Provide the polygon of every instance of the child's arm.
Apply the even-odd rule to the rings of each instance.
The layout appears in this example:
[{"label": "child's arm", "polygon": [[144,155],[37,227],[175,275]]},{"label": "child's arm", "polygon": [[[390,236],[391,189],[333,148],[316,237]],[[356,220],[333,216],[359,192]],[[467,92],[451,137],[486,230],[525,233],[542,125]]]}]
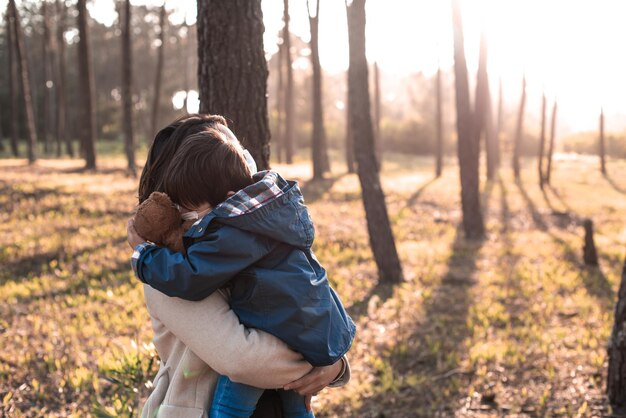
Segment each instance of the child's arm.
[{"label": "child's arm", "polygon": [[135,249],[132,259],[133,268],[137,276],[141,281],[166,294],[188,300],[202,300],[221,287],[237,274],[268,254],[275,244],[269,239],[234,228],[227,226],[222,226],[204,236],[202,241],[192,244],[187,250],[186,256],[168,249],[147,243],[140,244]]}]

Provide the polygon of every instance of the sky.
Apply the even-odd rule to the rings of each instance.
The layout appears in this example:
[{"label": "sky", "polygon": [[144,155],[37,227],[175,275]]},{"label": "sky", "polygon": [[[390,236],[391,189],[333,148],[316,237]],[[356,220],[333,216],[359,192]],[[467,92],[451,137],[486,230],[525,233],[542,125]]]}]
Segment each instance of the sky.
[{"label": "sky", "polygon": [[[558,100],[560,124],[572,131],[597,129],[600,108],[604,107],[608,129],[626,129],[626,76],[626,56],[623,52],[626,41],[626,26],[622,23],[626,12],[626,0],[463,0],[463,10],[466,53],[470,74],[475,73],[477,67],[480,33],[485,31],[489,44],[489,72],[493,94],[500,78],[503,82],[505,98],[512,105],[519,102],[522,74],[527,78],[527,106],[531,111],[540,108],[542,91],[546,93],[549,103]],[[453,64],[450,0],[366,0],[366,39],[368,60],[377,62],[385,76],[404,75],[420,71],[428,75],[436,72],[438,66],[449,70]],[[331,72],[346,71],[348,63],[348,43],[344,0],[323,0],[320,6],[320,61],[325,70]],[[262,0],[266,32],[264,38],[266,53],[274,53],[277,49],[278,33],[282,26],[283,0]],[[308,41],[309,31],[306,0],[290,0],[291,29],[294,34]],[[195,22],[196,0],[166,0],[166,7],[172,11],[170,19],[175,22]],[[95,19],[110,26],[116,19],[113,0],[93,0],[88,8]],[[161,5],[163,0],[131,0],[132,4]]]}]

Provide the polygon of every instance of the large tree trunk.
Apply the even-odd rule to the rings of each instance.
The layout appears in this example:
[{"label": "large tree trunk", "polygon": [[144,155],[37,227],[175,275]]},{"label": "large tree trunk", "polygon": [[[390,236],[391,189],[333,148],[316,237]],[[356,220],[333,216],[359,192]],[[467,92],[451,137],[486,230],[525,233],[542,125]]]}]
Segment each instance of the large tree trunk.
[{"label": "large tree trunk", "polygon": [[51,94],[53,85],[52,82],[52,47],[50,29],[50,19],[48,5],[48,0],[42,0],[41,11],[43,18],[43,42],[42,49],[43,53],[42,57],[43,61],[44,78],[43,116],[43,133],[44,151],[47,155],[52,150],[51,137],[51,125],[52,121],[51,112]]},{"label": "large tree trunk", "polygon": [[608,346],[608,358],[609,356],[607,387],[607,392],[612,409],[613,414],[626,415],[626,261],[625,259],[618,295],[617,303],[615,308],[614,323],[610,340]]},{"label": "large tree trunk", "polygon": [[[71,157],[75,155],[71,138],[67,135],[66,126],[67,104],[65,88],[66,71],[65,68],[65,41],[64,37],[65,29],[66,9],[65,2],[61,0],[56,0],[57,22],[57,48],[58,53],[57,55],[58,61],[56,98],[57,102],[56,111],[56,116],[57,140],[59,144],[65,142],[67,154]],[[60,144],[57,150],[57,155],[61,155]]]},{"label": "large tree trunk", "polygon": [[200,101],[200,112],[224,115],[232,123],[231,128],[245,147],[249,150],[261,170],[269,167],[269,141],[270,137],[266,96],[268,71],[263,45],[263,18],[260,0],[206,0],[198,2],[198,18],[197,22],[199,59],[198,70]]},{"label": "large tree trunk", "polygon": [[285,49],[284,53],[287,82],[284,104],[285,108],[284,114],[285,120],[285,128],[284,139],[286,163],[293,164],[294,142],[294,119],[295,115],[294,102],[294,81],[292,65],[291,46],[291,38],[289,26],[290,22],[289,11],[289,4],[288,0],[284,0],[284,7],[283,18],[284,22],[283,35],[283,45]]},{"label": "large tree trunk", "polygon": [[15,0],[9,0],[13,32],[13,37],[15,49],[15,56],[18,66],[19,80],[22,93],[22,104],[26,121],[27,149],[28,161],[32,164],[37,160],[36,153],[36,129],[32,101],[29,71],[21,26],[18,12],[15,4]]},{"label": "large tree trunk", "polygon": [[82,147],[86,163],[85,169],[96,169],[96,158],[95,143],[96,139],[95,86],[93,71],[91,61],[91,48],[89,43],[88,14],[86,7],[86,0],[78,0],[77,6],[78,10],[78,26],[80,39],[78,45],[79,87],[80,85],[83,112],[83,116],[81,138]]},{"label": "large tree trunk", "polygon": [[440,66],[437,71],[436,80],[436,173],[436,177],[440,177],[442,175],[443,163],[443,123],[442,100],[442,72]]},{"label": "large tree trunk", "polygon": [[307,7],[309,14],[310,31],[311,37],[310,43],[311,53],[311,59],[313,74],[313,101],[312,124],[312,142],[313,179],[323,179],[324,173],[330,170],[327,150],[326,145],[326,135],[324,125],[322,95],[322,71],[319,56],[318,40],[319,38],[319,5],[321,0],[316,0],[316,5],[315,16],[311,15],[308,0],[307,1]]},{"label": "large tree trunk", "polygon": [[349,39],[349,81],[348,85],[350,101],[350,123],[354,138],[354,147],[357,164],[357,170],[362,191],[363,200],[367,221],[370,242],[381,280],[385,282],[398,282],[402,280],[402,271],[389,220],[385,200],[378,173],[374,147],[374,135],[371,117],[368,78],[368,67],[365,51],[365,0],[353,0],[351,5],[347,7]]},{"label": "large tree trunk", "polygon": [[549,185],[551,180],[552,163],[554,150],[556,129],[557,105],[556,99],[552,109],[551,127],[550,138],[547,155],[547,164],[545,176],[545,183]]},{"label": "large tree trunk", "polygon": [[546,113],[546,97],[544,92],[542,99],[542,106],[541,123],[539,144],[538,163],[538,172],[540,189],[544,187],[544,181],[545,177],[543,167],[543,163],[545,144],[545,135]]},{"label": "large tree trunk", "polygon": [[272,135],[275,146],[277,161],[282,164],[284,149],[284,141],[282,129],[284,120],[283,109],[284,98],[283,73],[284,73],[283,69],[284,43],[279,43],[276,62],[277,68],[276,67],[277,75],[277,84],[275,108],[276,118],[276,129],[274,134]]},{"label": "large tree trunk", "polygon": [[156,69],[154,93],[151,116],[151,134],[149,139],[150,143],[158,131],[158,125],[159,107],[160,103],[164,61],[165,33],[165,21],[166,16],[165,1],[164,1],[159,13],[159,29],[160,27],[159,38],[160,44],[158,48]]},{"label": "large tree trunk", "polygon": [[601,173],[605,175],[607,174],[606,167],[605,145],[604,124],[604,113],[602,108],[599,119],[599,152]]},{"label": "large tree trunk", "polygon": [[10,145],[13,156],[19,157],[18,142],[18,133],[17,129],[18,113],[17,74],[16,69],[15,54],[14,23],[12,17],[12,12],[11,3],[9,3],[7,7],[6,16],[6,37],[8,60],[9,86],[9,91],[11,102],[9,117],[10,119]]},{"label": "large tree trunk", "polygon": [[130,0],[126,0],[124,4],[124,18],[121,29],[122,35],[122,79],[123,125],[125,141],[125,152],[127,159],[129,172],[136,177],[136,170],[134,144],[133,129],[133,118],[132,114],[133,110],[132,89],[132,57],[131,30],[131,9]]},{"label": "large tree trunk", "polygon": [[484,230],[479,193],[479,143],[475,134],[474,121],[470,102],[468,76],[464,50],[464,44],[461,13],[459,0],[453,0],[452,4],[454,39],[454,57],[457,122],[458,143],[457,147],[460,171],[462,208],[463,218],[463,226],[466,238],[471,239],[481,239],[484,235]]},{"label": "large tree trunk", "polygon": [[512,164],[514,172],[515,179],[520,179],[520,159],[521,145],[523,138],[523,132],[524,116],[526,96],[526,80],[524,75],[522,82],[522,93],[519,107],[518,114],[514,143],[513,155]]}]

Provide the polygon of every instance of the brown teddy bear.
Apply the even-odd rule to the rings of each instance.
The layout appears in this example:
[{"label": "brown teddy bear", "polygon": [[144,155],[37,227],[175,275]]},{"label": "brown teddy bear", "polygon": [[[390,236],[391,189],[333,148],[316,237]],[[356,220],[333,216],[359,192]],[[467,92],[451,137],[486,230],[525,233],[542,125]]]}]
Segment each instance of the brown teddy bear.
[{"label": "brown teddy bear", "polygon": [[143,238],[160,246],[166,247],[176,252],[184,252],[183,239],[183,233],[194,221],[183,221],[180,213],[176,206],[165,193],[157,192],[153,192],[149,197],[137,207],[136,213],[134,219],[134,225],[137,232]]}]

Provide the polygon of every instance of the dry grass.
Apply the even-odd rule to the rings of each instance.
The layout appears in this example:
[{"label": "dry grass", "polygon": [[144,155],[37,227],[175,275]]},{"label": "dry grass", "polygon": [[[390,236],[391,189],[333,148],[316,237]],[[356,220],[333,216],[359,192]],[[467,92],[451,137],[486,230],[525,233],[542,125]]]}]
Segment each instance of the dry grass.
[{"label": "dry grass", "polygon": [[[457,228],[460,220],[457,168],[449,167],[441,179],[433,179],[430,159],[396,157],[385,165],[383,178],[389,210],[405,271],[405,282],[394,287],[378,283],[368,244],[357,178],[339,171],[329,180],[311,184],[308,165],[277,166],[286,176],[299,178],[317,228],[316,253],[360,328],[351,355],[353,381],[345,389],[325,391],[314,403],[318,417],[392,417],[601,416],[609,413],[603,394],[608,338],[626,237],[622,216],[626,209],[626,163],[611,162],[609,180],[600,176],[595,161],[577,160],[558,161],[552,187],[543,193],[537,185],[534,165],[525,169],[522,183],[515,183],[505,168],[500,180],[482,187],[488,235],[482,242],[466,242]],[[80,161],[40,161],[34,169],[17,160],[0,160],[0,229],[0,416],[85,416],[90,414],[131,415],[148,390],[144,384],[156,370],[149,323],[138,284],[130,274],[124,221],[133,208],[136,180],[125,177],[122,160],[109,159],[98,173],[79,172]],[[601,261],[598,270],[580,265],[582,239],[581,217],[593,217]]]}]

